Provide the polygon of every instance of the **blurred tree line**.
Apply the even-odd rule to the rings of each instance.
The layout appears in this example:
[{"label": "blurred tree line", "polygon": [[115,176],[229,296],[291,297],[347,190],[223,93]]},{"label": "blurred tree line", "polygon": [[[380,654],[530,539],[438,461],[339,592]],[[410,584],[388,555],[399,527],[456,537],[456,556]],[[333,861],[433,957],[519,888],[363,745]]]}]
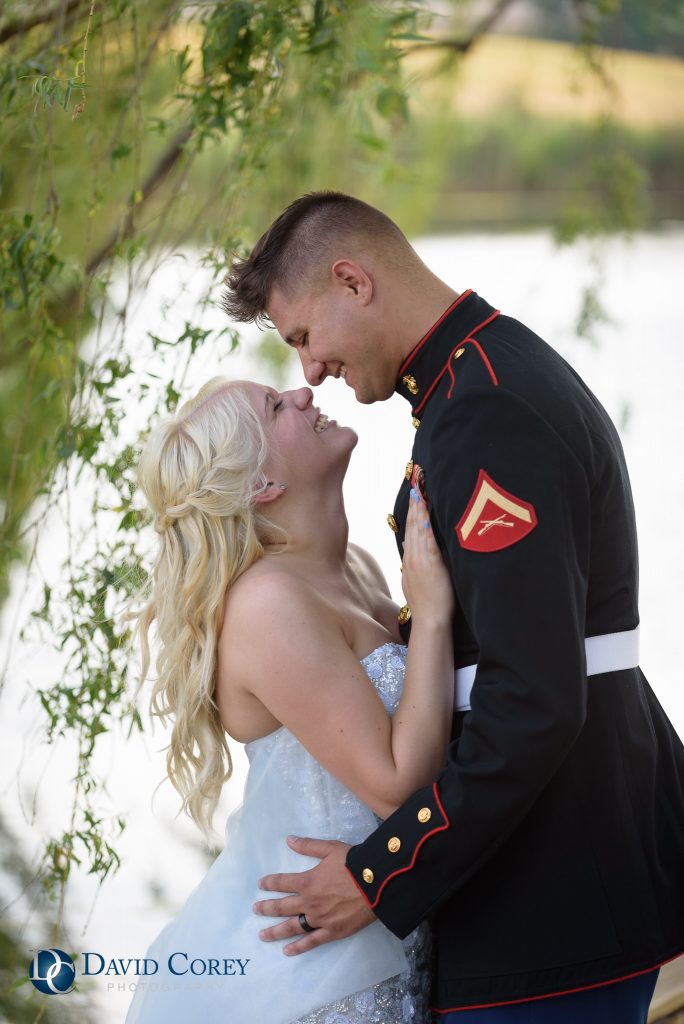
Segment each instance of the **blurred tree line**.
[{"label": "blurred tree line", "polygon": [[[129,302],[168,255],[196,249],[214,281],[223,278],[229,253],[244,249],[287,202],[310,188],[341,188],[382,207],[410,233],[430,227],[451,160],[476,170],[479,157],[462,158],[463,133],[446,143],[444,114],[412,120],[413,96],[431,80],[452,72],[514,11],[531,8],[521,0],[455,0],[435,5],[419,0],[309,0],[236,0],[188,5],[167,0],[7,0],[0,16],[0,193],[0,606],[8,593],[11,567],[22,563],[40,581],[36,552],[42,526],[55,514],[66,524],[68,538],[60,580],[42,580],[41,599],[19,631],[60,654],[54,684],[35,693],[45,712],[47,740],[75,737],[78,750],[70,824],[47,842],[35,875],[56,903],[53,941],[60,940],[65,887],[74,868],[103,879],[119,865],[115,842],[125,822],[101,816],[94,799],[102,786],[89,767],[98,736],[120,724],[132,730],[142,724],[128,692],[130,667],[117,610],[145,580],[138,540],[146,520],[135,498],[135,446],[124,430],[127,412],[142,403],[161,413],[178,404],[189,363],[240,342],[228,325],[217,331],[188,320],[175,337],[150,324],[144,345],[169,368],[164,376],[134,373],[127,335]],[[542,31],[566,32],[584,56],[586,75],[607,86],[594,46],[628,23],[645,49],[681,38],[682,18],[674,1],[639,9],[638,0],[581,0],[561,24],[555,4],[538,0]],[[604,117],[584,143],[586,153],[600,151],[601,186],[594,206],[557,217],[566,239],[585,231],[632,229],[641,222],[643,160]]]},{"label": "blurred tree line", "polygon": [[606,46],[646,52],[684,56],[684,19],[680,0],[604,0],[599,5],[587,4],[582,0],[531,0],[525,21],[526,31],[543,38],[571,41],[575,40],[578,12],[583,11],[587,17],[586,28],[592,40]]}]

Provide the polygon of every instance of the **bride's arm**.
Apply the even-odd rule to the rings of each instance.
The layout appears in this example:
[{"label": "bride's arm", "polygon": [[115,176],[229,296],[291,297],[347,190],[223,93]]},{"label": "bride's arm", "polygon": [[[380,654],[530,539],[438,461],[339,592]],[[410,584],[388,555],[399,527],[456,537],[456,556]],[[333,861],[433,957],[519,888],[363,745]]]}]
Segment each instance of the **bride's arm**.
[{"label": "bride's arm", "polygon": [[221,699],[227,703],[236,686],[255,695],[275,718],[292,731],[315,758],[381,817],[386,817],[419,787],[428,783],[443,766],[450,732],[453,706],[453,654],[450,624],[453,605],[450,582],[430,529],[423,527],[428,514],[421,500],[420,506],[413,503],[408,516],[404,560],[404,586],[412,608],[412,627],[402,697],[392,720],[346,639],[339,624],[313,588],[304,581],[282,571],[244,579],[238,600],[229,602],[218,650],[217,688]]}]

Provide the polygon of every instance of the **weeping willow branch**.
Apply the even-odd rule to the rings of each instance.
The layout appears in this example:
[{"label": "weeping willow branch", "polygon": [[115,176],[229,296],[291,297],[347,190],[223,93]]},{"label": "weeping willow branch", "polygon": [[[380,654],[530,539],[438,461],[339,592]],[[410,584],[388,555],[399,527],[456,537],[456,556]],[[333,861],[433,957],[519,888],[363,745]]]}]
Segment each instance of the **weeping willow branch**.
[{"label": "weeping willow branch", "polygon": [[[86,277],[92,277],[97,270],[111,255],[118,244],[123,240],[131,236],[135,215],[150,198],[164,181],[183,154],[186,146],[193,134],[193,124],[188,124],[177,132],[171,143],[160,157],[141,185],[139,196],[134,196],[129,202],[126,214],[104,243],[86,263]],[[66,301],[69,305],[70,296],[66,296]]]},{"label": "weeping willow branch", "polygon": [[499,0],[491,9],[477,24],[468,37],[464,38],[447,38],[430,40],[405,48],[404,53],[419,51],[439,49],[446,49],[458,54],[465,55],[485,35],[492,29],[506,11],[517,0]]}]

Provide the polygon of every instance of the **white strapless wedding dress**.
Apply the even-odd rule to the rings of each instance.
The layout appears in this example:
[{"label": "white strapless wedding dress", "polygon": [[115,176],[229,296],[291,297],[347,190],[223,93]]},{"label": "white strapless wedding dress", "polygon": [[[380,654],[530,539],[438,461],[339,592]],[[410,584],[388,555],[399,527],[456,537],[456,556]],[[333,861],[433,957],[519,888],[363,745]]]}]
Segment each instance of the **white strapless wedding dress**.
[{"label": "white strapless wedding dress", "polygon": [[[265,874],[306,870],[318,861],[295,854],[285,843],[289,833],[357,844],[376,828],[379,818],[314,759],[285,727],[245,745],[249,766],[242,806],[229,817],[226,827],[226,846],[176,917],[158,936],[145,955],[159,964],[153,976],[140,977],[125,1024],[256,1024],[400,1024],[428,1024],[432,952],[429,925],[423,924],[402,942],[377,921],[352,936],[291,958],[281,952],[286,941],[263,943],[257,932],[277,920],[255,916],[251,905],[265,896],[256,883]],[[361,662],[389,714],[394,714],[401,695],[407,648],[390,642],[376,649]]]}]

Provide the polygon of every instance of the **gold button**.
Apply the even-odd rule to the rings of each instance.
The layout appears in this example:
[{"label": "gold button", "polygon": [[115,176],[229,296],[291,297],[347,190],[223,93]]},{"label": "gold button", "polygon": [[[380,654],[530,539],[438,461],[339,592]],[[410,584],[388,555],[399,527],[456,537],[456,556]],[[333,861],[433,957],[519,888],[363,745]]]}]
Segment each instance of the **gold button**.
[{"label": "gold button", "polygon": [[430,820],[431,816],[431,811],[429,807],[424,807],[419,810],[417,816],[418,820],[422,823],[426,823]]},{"label": "gold button", "polygon": [[412,417],[412,425],[417,429],[420,425],[421,420],[415,417]]},{"label": "gold button", "polygon": [[454,358],[457,359],[461,357],[464,353],[466,348],[462,347],[455,352]]},{"label": "gold button", "polygon": [[372,870],[368,868],[364,868],[362,872],[362,877],[364,881],[368,884],[372,884],[374,881],[374,874]]},{"label": "gold button", "polygon": [[390,853],[397,853],[401,846],[401,840],[397,837],[393,837],[388,840],[387,846]]},{"label": "gold button", "polygon": [[415,379],[412,375],[407,375],[402,378],[402,383],[404,383],[411,394],[415,395],[418,394],[419,388],[417,383]]},{"label": "gold button", "polygon": [[411,612],[410,608],[408,604],[405,604],[400,610],[398,614],[398,620],[401,625],[405,624],[410,620],[411,616]]},{"label": "gold button", "polygon": [[394,533],[398,533],[398,526],[395,518],[392,514],[388,514],[387,521],[391,529]]},{"label": "gold button", "polygon": [[408,482],[411,478],[413,470],[413,460],[409,460],[406,466],[405,474],[405,478]]}]

